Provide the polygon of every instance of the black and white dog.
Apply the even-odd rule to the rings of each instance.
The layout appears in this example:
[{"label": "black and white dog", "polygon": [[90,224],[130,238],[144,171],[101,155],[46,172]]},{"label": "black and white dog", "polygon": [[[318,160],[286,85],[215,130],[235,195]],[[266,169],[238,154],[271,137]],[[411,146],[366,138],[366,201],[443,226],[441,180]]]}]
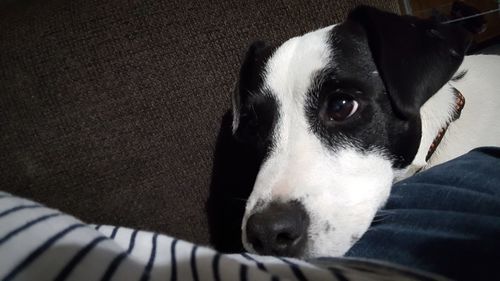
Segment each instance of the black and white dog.
[{"label": "black and white dog", "polygon": [[[346,21],[293,38],[276,48],[257,41],[250,47],[241,69],[239,85],[233,100],[233,133],[236,138],[251,143],[265,155],[248,202],[242,224],[242,238],[245,248],[251,252],[299,257],[336,256],[344,254],[368,228],[378,210],[387,200],[392,184],[421,170],[448,160],[479,146],[500,144],[500,56],[464,56],[469,41],[465,33],[451,26],[384,12],[368,7],[359,7],[350,13]],[[440,144],[436,149],[437,141],[451,122]],[[460,118],[454,120],[463,105]]]}]

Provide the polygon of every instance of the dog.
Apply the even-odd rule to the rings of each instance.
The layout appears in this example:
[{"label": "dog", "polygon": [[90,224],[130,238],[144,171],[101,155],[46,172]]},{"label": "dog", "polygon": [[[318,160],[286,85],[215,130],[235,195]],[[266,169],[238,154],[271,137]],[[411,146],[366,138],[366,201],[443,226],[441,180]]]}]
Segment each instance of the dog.
[{"label": "dog", "polygon": [[276,47],[259,41],[251,45],[241,66],[239,82],[233,97],[233,134],[236,139],[251,145],[262,155],[263,160],[245,209],[242,224],[242,243],[248,252],[303,258],[325,256],[341,256],[366,232],[377,212],[387,200],[393,183],[465,153],[476,147],[489,145],[500,146],[500,78],[500,56],[465,56],[471,37],[457,27],[382,11],[363,5],[350,12],[346,21],[293,38]]}]

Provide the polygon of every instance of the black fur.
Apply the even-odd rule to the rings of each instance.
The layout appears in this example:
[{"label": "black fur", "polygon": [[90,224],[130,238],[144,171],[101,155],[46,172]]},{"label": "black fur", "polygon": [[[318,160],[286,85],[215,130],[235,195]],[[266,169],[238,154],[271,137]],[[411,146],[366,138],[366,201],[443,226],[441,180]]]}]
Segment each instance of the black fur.
[{"label": "black fur", "polygon": [[[365,152],[376,148],[386,151],[393,160],[393,166],[400,168],[407,166],[413,161],[420,143],[421,135],[420,107],[451,78],[463,60],[467,45],[466,34],[451,27],[445,27],[431,22],[410,17],[403,17],[381,11],[368,7],[359,7],[350,14],[347,21],[332,30],[331,41],[331,49],[335,53],[334,68],[318,74],[317,85],[308,94],[308,101],[306,110],[312,130],[327,144],[333,149],[340,148],[348,143]],[[319,117],[321,109],[332,95],[347,95],[355,99],[359,104],[358,112],[344,122],[326,122]]]},{"label": "black fur", "polygon": [[[421,134],[420,127],[420,122],[418,118],[412,118],[408,120],[397,118],[386,90],[383,81],[377,71],[377,67],[372,59],[365,32],[360,26],[351,22],[346,22],[332,30],[330,41],[331,48],[334,53],[333,68],[318,73],[314,87],[312,87],[307,95],[306,111],[312,131],[320,137],[324,143],[334,150],[350,145],[362,151],[377,149],[385,151],[392,156],[394,167],[404,167],[411,163],[418,148]],[[326,103],[328,99],[336,95],[346,95],[355,99],[359,103],[359,108],[353,116],[342,122],[327,124],[320,116],[321,109]]]},{"label": "black fur", "polygon": [[455,82],[459,81],[460,80],[466,76],[467,72],[467,70],[463,70],[461,71],[454,76],[451,80]]},{"label": "black fur", "polygon": [[347,21],[359,24],[365,31],[373,58],[384,82],[394,107],[403,118],[410,118],[419,114],[420,107],[451,78],[462,62],[470,41],[469,35],[462,29],[449,25],[439,24],[429,20],[423,20],[408,16],[399,16],[395,14],[384,12],[371,7],[361,6],[352,11],[349,15]]},{"label": "black fur", "polygon": [[[408,16],[400,16],[380,11],[373,8],[362,6],[350,13],[348,20],[331,31],[330,44],[333,54],[332,68],[323,70],[316,74],[315,82],[307,94],[305,111],[312,131],[319,136],[324,143],[334,150],[350,145],[363,151],[378,149],[384,151],[392,158],[394,167],[401,168],[410,164],[413,160],[420,144],[421,134],[420,107],[448,81],[452,78],[463,60],[468,44],[467,34],[451,26],[446,26]],[[237,103],[237,110],[240,114],[240,124],[235,137],[255,144],[265,154],[272,148],[272,132],[278,118],[279,104],[263,85],[262,74],[266,63],[274,49],[260,42],[251,46],[242,67]],[[330,98],[336,95],[342,95],[354,98],[360,105],[355,114],[343,122],[327,122],[321,116],[322,109]]]},{"label": "black fur", "polygon": [[274,48],[260,41],[252,44],[249,49],[240,71],[240,78],[238,88],[234,98],[235,102],[236,111],[239,116],[239,125],[234,135],[240,141],[254,145],[258,152],[265,156],[273,146],[272,131],[278,117],[278,103],[274,97],[263,85],[263,74],[266,62],[273,53]]}]

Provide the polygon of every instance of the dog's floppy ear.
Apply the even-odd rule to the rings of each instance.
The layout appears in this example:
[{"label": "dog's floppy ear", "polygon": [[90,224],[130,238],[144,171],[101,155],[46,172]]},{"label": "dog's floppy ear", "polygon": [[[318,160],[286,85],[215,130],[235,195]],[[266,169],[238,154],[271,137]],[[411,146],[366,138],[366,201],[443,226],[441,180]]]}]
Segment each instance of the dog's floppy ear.
[{"label": "dog's floppy ear", "polygon": [[247,52],[241,67],[239,79],[238,83],[234,89],[232,101],[233,113],[233,121],[232,125],[233,135],[237,130],[239,125],[242,112],[249,96],[259,90],[263,83],[263,75],[266,61],[270,54],[271,47],[262,41],[257,41],[252,43]]},{"label": "dog's floppy ear", "polygon": [[364,29],[373,58],[385,85],[396,113],[407,119],[418,116],[420,107],[451,78],[461,64],[470,41],[468,34],[459,28],[409,16],[403,16],[381,11],[371,7],[361,6],[351,12],[348,17],[348,21],[357,23]]}]

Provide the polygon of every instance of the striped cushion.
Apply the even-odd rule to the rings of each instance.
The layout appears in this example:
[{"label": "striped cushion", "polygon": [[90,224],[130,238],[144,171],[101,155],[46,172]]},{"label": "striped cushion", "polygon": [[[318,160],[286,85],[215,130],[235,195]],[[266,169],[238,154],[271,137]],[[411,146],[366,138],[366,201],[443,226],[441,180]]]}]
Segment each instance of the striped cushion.
[{"label": "striped cushion", "polygon": [[7,280],[242,280],[419,280],[444,280],[443,278],[386,264],[363,260],[324,258],[308,262],[282,257],[259,256],[246,253],[226,255],[203,246],[196,245],[161,234],[122,227],[106,225],[92,225],[86,224],[69,215],[22,198],[16,197],[7,193],[0,193],[0,280]]}]

